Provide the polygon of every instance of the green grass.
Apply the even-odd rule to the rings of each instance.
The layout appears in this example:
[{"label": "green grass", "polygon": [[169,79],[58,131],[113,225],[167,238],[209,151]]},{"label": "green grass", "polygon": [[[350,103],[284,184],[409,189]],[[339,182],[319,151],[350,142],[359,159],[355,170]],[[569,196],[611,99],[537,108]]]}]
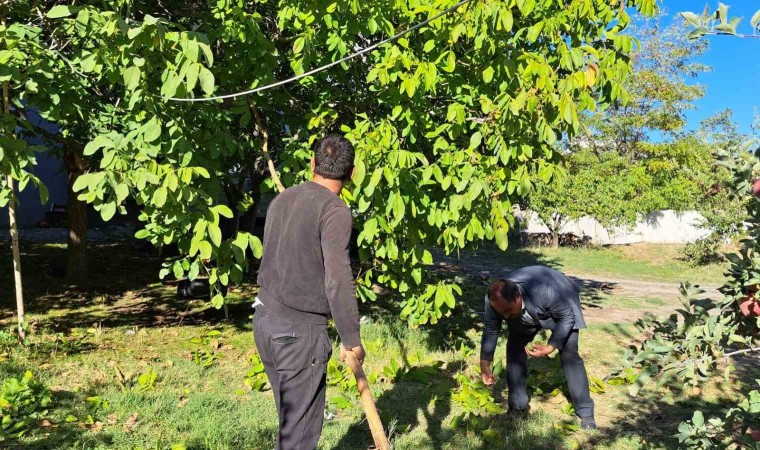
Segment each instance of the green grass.
[{"label": "green grass", "polygon": [[[55,428],[34,426],[21,440],[0,442],[0,448],[46,449],[167,448],[173,443],[183,443],[190,449],[271,449],[278,429],[272,393],[247,391],[244,381],[251,355],[255,354],[248,304],[230,306],[230,320],[203,303],[174,300],[172,288],[156,283],[157,260],[128,251],[93,247],[94,254],[104,258],[87,292],[69,288],[44,274],[51,261],[62,256],[60,247],[44,247],[30,249],[25,266],[39,269],[27,272],[29,322],[34,323],[33,346],[23,349],[12,346],[0,353],[0,380],[31,370],[54,391],[48,419]],[[480,323],[475,313],[480,307],[483,287],[475,277],[465,278],[461,309],[432,328],[411,329],[387,311],[389,305],[364,305],[361,312],[370,318],[361,328],[368,353],[365,370],[374,381],[372,388],[386,428],[393,428],[392,439],[396,449],[464,450],[469,449],[667,449],[676,446],[672,437],[679,422],[690,417],[696,407],[708,413],[722,408],[735,397],[737,387],[714,383],[699,393],[651,393],[631,400],[625,387],[607,386],[607,392],[594,395],[600,429],[597,433],[566,432],[554,426],[574,419],[561,411],[568,402],[564,396],[533,396],[531,418],[511,425],[494,416],[485,419],[500,436],[500,445],[487,444],[480,433],[450,426],[453,418],[464,410],[452,397],[457,387],[455,375],[460,372],[474,379],[477,375]],[[667,308],[673,301],[584,292],[587,314],[598,317],[581,335],[581,350],[590,376],[601,379],[619,367],[619,360],[638,332],[626,315]],[[352,405],[342,411],[329,406],[335,418],[325,422],[320,449],[365,449],[372,441],[355,396]],[[192,361],[192,352],[199,347],[189,341],[210,329],[219,329],[219,358],[206,370]],[[382,369],[393,361],[406,368],[436,368],[424,383],[408,378],[385,380]],[[556,360],[531,360],[532,384],[541,376],[562,388],[562,375]],[[158,374],[154,390],[142,391],[136,386],[120,386],[118,372],[140,374],[150,370]],[[93,410],[85,399],[96,395],[110,404],[109,410]],[[0,326],[12,327],[13,309],[0,307]],[[0,282],[6,283],[8,274],[5,255],[0,253]],[[235,291],[236,298],[250,300],[255,289],[250,286]],[[493,392],[497,400],[506,398],[505,380],[501,379]],[[0,292],[0,304],[12,305],[12,292]],[[505,339],[501,338],[496,357],[505,355]],[[328,399],[341,393],[337,387],[328,388]],[[139,268],[129,266],[138,256],[142,259]],[[136,413],[136,425],[127,426]],[[96,425],[87,425],[89,414]],[[66,423],[69,415],[77,420]]]},{"label": "green grass", "polygon": [[463,254],[463,260],[489,264],[509,268],[517,268],[528,265],[539,264],[547,265],[574,275],[593,275],[636,280],[678,283],[684,281],[690,281],[695,284],[720,285],[724,282],[726,265],[722,263],[695,267],[682,260],[680,252],[682,246],[666,244],[635,244],[622,246],[566,248],[531,247],[521,248],[514,246],[503,252],[490,244],[476,251]]}]

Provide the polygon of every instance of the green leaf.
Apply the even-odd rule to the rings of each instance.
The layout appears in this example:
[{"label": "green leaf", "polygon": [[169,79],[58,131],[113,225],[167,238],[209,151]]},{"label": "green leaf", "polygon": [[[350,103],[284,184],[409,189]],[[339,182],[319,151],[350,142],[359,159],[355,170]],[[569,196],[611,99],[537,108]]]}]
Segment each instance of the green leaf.
[{"label": "green leaf", "polygon": [[447,56],[446,64],[442,69],[447,72],[450,73],[454,72],[455,69],[456,71],[456,56],[453,51],[448,51]]},{"label": "green leaf", "polygon": [[484,440],[490,444],[495,446],[501,444],[501,438],[497,431],[490,429],[483,430],[482,433]]},{"label": "green leaf", "polygon": [[208,224],[208,233],[211,240],[214,245],[218,247],[221,245],[222,239],[222,235],[220,227],[216,224],[212,222]]},{"label": "green leaf", "polygon": [[718,11],[718,17],[721,22],[721,24],[725,24],[727,23],[729,6],[726,5],[722,3],[719,3]]},{"label": "green leaf", "polygon": [[166,202],[167,198],[167,190],[162,187],[155,190],[152,199],[153,205],[159,208],[163,207]]},{"label": "green leaf", "polygon": [[126,86],[127,90],[134,90],[138,86],[141,76],[141,72],[139,68],[135,66],[130,66],[123,71],[123,79]]},{"label": "green leaf", "polygon": [[698,27],[702,26],[701,19],[699,16],[691,12],[681,12],[680,15],[689,23],[696,27]]},{"label": "green leaf", "polygon": [[200,67],[199,77],[201,88],[206,94],[211,95],[214,89],[214,77],[210,70],[204,67]]},{"label": "green leaf", "polygon": [[435,48],[435,41],[433,40],[429,40],[424,44],[423,51],[426,53],[428,53]]},{"label": "green leaf", "polygon": [[693,414],[692,421],[695,426],[700,427],[704,426],[704,416],[702,412],[700,411],[695,411]]},{"label": "green leaf", "polygon": [[304,36],[300,36],[302,37],[297,38],[294,43],[293,46],[293,52],[296,54],[300,54],[303,50],[305,46],[306,41]]},{"label": "green leaf", "polygon": [[760,10],[758,10],[752,17],[750,22],[752,27],[757,30],[760,31]]},{"label": "green leaf", "polygon": [[201,241],[198,245],[198,247],[200,255],[201,260],[207,260],[211,258],[212,254],[212,247],[210,243],[206,241]]},{"label": "green leaf", "polygon": [[479,147],[481,145],[482,137],[481,133],[478,131],[474,133],[473,134],[470,139],[469,149],[475,149]]},{"label": "green leaf", "polygon": [[105,148],[109,149],[114,147],[114,143],[111,139],[104,135],[99,135],[85,146],[83,153],[86,157],[94,154],[98,149]]},{"label": "green leaf", "polygon": [[200,270],[200,268],[201,264],[197,261],[195,261],[191,266],[188,275],[189,280],[193,281],[194,280],[198,277]]},{"label": "green leaf", "polygon": [[490,83],[492,80],[494,75],[494,71],[493,67],[489,66],[483,72],[482,76],[485,83]]},{"label": "green leaf", "polygon": [[255,258],[260,259],[262,255],[263,251],[263,247],[261,242],[258,237],[249,234],[249,245]]},{"label": "green leaf", "polygon": [[160,137],[161,133],[161,124],[157,117],[154,117],[146,123],[143,127],[143,137],[146,142],[150,143],[154,141]]},{"label": "green leaf", "polygon": [[202,65],[195,63],[191,63],[189,67],[185,76],[186,84],[186,89],[188,92],[192,91],[195,87],[197,83],[199,75]]},{"label": "green leaf", "polygon": [[115,215],[116,209],[116,203],[110,202],[102,205],[100,212],[102,219],[107,222]]},{"label": "green leaf", "polygon": [[364,161],[358,160],[356,162],[352,182],[357,186],[361,186],[362,183],[366,175],[366,167]]},{"label": "green leaf", "polygon": [[65,5],[56,5],[47,12],[46,16],[47,18],[54,19],[68,17],[79,11],[81,7]]},{"label": "green leaf", "polygon": [[226,205],[222,204],[218,204],[211,208],[215,211],[215,212],[221,216],[225,217],[230,219],[234,217],[234,215],[231,209]]},{"label": "green leaf", "polygon": [[211,304],[214,308],[218,309],[221,309],[224,305],[224,298],[221,294],[217,294],[212,298],[211,303]]},{"label": "green leaf", "polygon": [[84,190],[89,184],[89,179],[88,174],[78,175],[77,179],[71,189],[75,192],[78,192]]}]

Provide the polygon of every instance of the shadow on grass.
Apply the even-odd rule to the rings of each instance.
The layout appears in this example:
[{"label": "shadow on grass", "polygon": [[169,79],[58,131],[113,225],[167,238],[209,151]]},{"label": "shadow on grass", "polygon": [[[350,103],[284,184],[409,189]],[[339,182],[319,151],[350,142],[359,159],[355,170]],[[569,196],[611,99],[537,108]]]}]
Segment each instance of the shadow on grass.
[{"label": "shadow on grass", "polygon": [[[166,326],[211,324],[227,320],[241,330],[250,330],[251,302],[229,304],[226,311],[212,308],[207,300],[200,299],[181,299],[176,296],[176,286],[159,284],[158,275],[162,261],[151,252],[140,251],[127,244],[90,244],[88,248],[90,279],[85,287],[69,286],[58,272],[62,261],[66,261],[66,248],[61,245],[24,242],[22,261],[27,315],[45,315],[40,324],[33,324],[54,332],[66,332],[73,328],[94,327],[138,327],[142,328]],[[0,319],[10,320],[15,314],[14,290],[7,289],[0,292]],[[12,286],[11,260],[8,248],[0,251],[0,284]]]},{"label": "shadow on grass", "polygon": [[[464,360],[450,361],[441,368],[441,361],[427,362],[411,367],[408,348],[400,328],[391,326],[390,331],[391,338],[395,340],[400,350],[404,374],[394,380],[392,388],[383,392],[375,403],[390,440],[400,430],[407,432],[420,426],[419,414],[424,416],[426,432],[431,441],[433,449],[440,450],[446,441],[449,432],[444,431],[442,422],[451,412],[451,395],[456,387],[455,375],[465,364]],[[338,450],[351,450],[367,448],[372,444],[371,433],[365,420],[352,424],[341,440],[332,448]],[[424,377],[414,380],[410,375],[410,369],[417,373],[433,373],[432,377]]]},{"label": "shadow on grass", "polygon": [[626,412],[625,416],[611,425],[600,429],[589,438],[588,443],[591,449],[603,445],[609,446],[626,437],[638,437],[641,441],[638,448],[645,449],[679,448],[678,439],[674,436],[678,431],[678,425],[683,421],[690,420],[695,410],[701,410],[706,417],[723,417],[726,409],[731,406],[731,402],[722,403],[705,401],[701,395],[693,394],[672,402],[664,401],[663,396],[655,393],[641,395],[634,401],[621,402],[618,407]]}]

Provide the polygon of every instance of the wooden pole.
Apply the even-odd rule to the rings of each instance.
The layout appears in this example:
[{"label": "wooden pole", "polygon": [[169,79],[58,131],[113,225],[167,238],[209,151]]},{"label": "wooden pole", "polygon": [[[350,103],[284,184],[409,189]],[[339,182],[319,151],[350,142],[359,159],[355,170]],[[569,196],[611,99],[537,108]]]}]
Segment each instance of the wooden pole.
[{"label": "wooden pole", "polygon": [[[12,245],[13,264],[18,323],[18,329],[19,337],[23,340],[25,337],[23,326],[25,320],[20,255],[20,249],[18,237],[18,229],[16,220],[14,182],[11,174],[8,174],[6,179],[8,187],[11,192],[9,198],[8,206],[10,230]],[[3,110],[5,114],[9,114],[9,101],[8,82],[3,82]]]},{"label": "wooden pole", "polygon": [[390,450],[390,445],[385,433],[384,428],[371,395],[369,384],[361,365],[355,353],[346,349],[346,361],[354,374],[359,392],[361,403],[368,421],[375,446],[377,450]]}]

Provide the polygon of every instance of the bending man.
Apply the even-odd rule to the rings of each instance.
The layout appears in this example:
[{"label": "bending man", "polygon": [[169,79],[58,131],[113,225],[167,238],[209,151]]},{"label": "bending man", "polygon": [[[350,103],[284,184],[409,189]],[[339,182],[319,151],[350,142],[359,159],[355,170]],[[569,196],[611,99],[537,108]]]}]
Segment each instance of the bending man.
[{"label": "bending man", "polygon": [[[562,273],[544,266],[530,266],[511,272],[507,278],[496,281],[490,285],[485,299],[484,328],[481,344],[481,370],[483,382],[488,386],[495,382],[491,367],[498,338],[501,332],[502,322],[506,319],[508,328],[507,349],[508,417],[522,416],[528,413],[529,399],[527,391],[527,357],[545,357],[558,350],[562,366],[576,412],[584,429],[595,429],[594,404],[590,395],[587,375],[583,360],[579,354],[579,329],[586,327],[581,308],[578,289],[574,283]],[[541,329],[552,330],[548,345],[534,345],[532,349],[526,349],[526,345],[530,343]]]}]

